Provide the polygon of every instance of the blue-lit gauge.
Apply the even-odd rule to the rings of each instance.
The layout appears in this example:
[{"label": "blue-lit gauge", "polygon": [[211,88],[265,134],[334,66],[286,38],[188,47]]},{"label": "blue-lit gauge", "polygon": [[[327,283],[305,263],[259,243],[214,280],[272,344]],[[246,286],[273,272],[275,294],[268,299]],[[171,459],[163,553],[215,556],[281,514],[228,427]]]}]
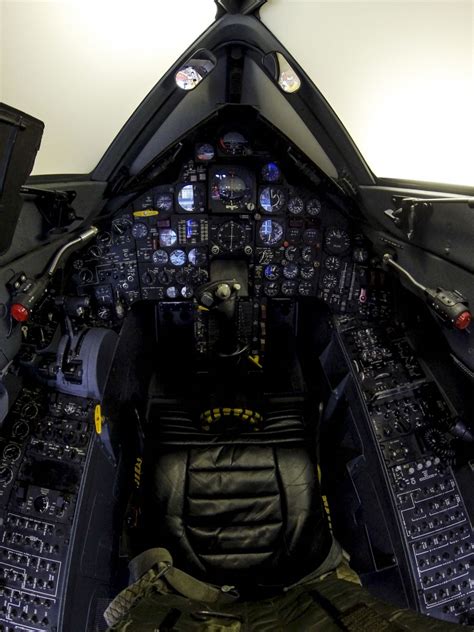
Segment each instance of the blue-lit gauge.
[{"label": "blue-lit gauge", "polygon": [[319,232],[316,228],[312,227],[305,230],[303,234],[303,242],[308,245],[314,245],[318,243],[319,237],[320,236]]},{"label": "blue-lit gauge", "polygon": [[179,190],[177,199],[178,205],[178,209],[188,213],[199,213],[204,211],[205,195],[203,187],[198,184],[185,184]]},{"label": "blue-lit gauge", "polygon": [[167,288],[166,289],[166,294],[167,298],[171,299],[175,299],[178,297],[179,293],[179,291],[177,287],[175,286],[171,286]]},{"label": "blue-lit gauge", "polygon": [[273,183],[278,182],[281,177],[281,173],[280,169],[276,163],[270,162],[263,166],[261,174],[262,176],[262,180],[266,182]]},{"label": "blue-lit gauge", "polygon": [[192,286],[188,285],[186,285],[181,288],[181,296],[184,298],[188,299],[192,298],[194,293],[193,290]]},{"label": "blue-lit gauge", "polygon": [[205,143],[197,145],[196,150],[196,158],[198,161],[205,162],[212,160],[215,156],[215,152],[214,147],[208,143]]},{"label": "blue-lit gauge", "polygon": [[188,256],[188,260],[193,266],[198,267],[206,265],[207,261],[207,253],[205,249],[201,248],[194,248],[189,251]]},{"label": "blue-lit gauge", "polygon": [[177,250],[173,250],[170,254],[170,261],[173,266],[179,267],[185,265],[187,259],[186,254],[184,250],[176,249]]},{"label": "blue-lit gauge", "polygon": [[307,214],[313,217],[316,217],[320,215],[322,207],[320,200],[316,198],[313,198],[308,201],[306,207]]},{"label": "blue-lit gauge", "polygon": [[259,198],[259,203],[261,208],[265,213],[272,214],[280,212],[284,207],[286,203],[286,195],[283,188],[273,186],[271,187],[266,187],[261,190]]},{"label": "blue-lit gauge", "polygon": [[289,199],[288,204],[288,211],[293,215],[302,215],[304,212],[304,200],[298,196],[294,196]]},{"label": "blue-lit gauge", "polygon": [[282,225],[278,222],[274,220],[268,219],[262,222],[259,229],[259,236],[262,242],[267,245],[275,245],[279,243],[283,238],[284,230]]},{"label": "blue-lit gauge", "polygon": [[210,204],[212,211],[219,213],[222,212],[246,212],[255,210],[255,188],[253,174],[245,168],[238,166],[217,166],[209,168],[209,180]]},{"label": "blue-lit gauge", "polygon": [[173,207],[173,203],[174,201],[172,193],[158,193],[155,199],[155,208],[161,212],[168,212],[172,211]]},{"label": "blue-lit gauge", "polygon": [[135,222],[132,226],[131,232],[134,239],[143,239],[147,237],[148,235],[148,229],[147,225],[141,222]]},{"label": "blue-lit gauge", "polygon": [[186,242],[193,242],[200,241],[199,237],[200,235],[200,224],[199,220],[195,219],[187,219],[185,225],[186,229]]},{"label": "blue-lit gauge", "polygon": [[301,251],[301,256],[303,260],[303,261],[308,262],[308,263],[313,261],[314,259],[314,254],[313,249],[309,246],[304,246]]},{"label": "blue-lit gauge", "polygon": [[177,241],[177,233],[172,229],[166,228],[168,229],[161,229],[159,235],[159,241],[161,247],[170,247],[174,245]]},{"label": "blue-lit gauge", "polygon": [[286,279],[292,280],[298,277],[299,272],[299,268],[297,264],[292,262],[289,262],[283,269],[283,274]]},{"label": "blue-lit gauge", "polygon": [[269,264],[265,267],[264,272],[264,274],[265,278],[271,281],[273,281],[277,280],[280,276],[280,269],[278,265],[274,264]]},{"label": "blue-lit gauge", "polygon": [[219,140],[219,146],[223,154],[235,156],[250,154],[251,152],[248,146],[248,141],[240,132],[230,131],[223,135]]},{"label": "blue-lit gauge", "polygon": [[162,266],[166,265],[168,263],[169,259],[168,253],[164,250],[163,249],[159,249],[154,252],[152,256],[152,260],[155,265]]},{"label": "blue-lit gauge", "polygon": [[218,179],[217,189],[219,197],[223,202],[239,202],[245,195],[247,191],[247,186],[244,180],[240,177],[235,175],[231,172],[221,174],[219,181]]}]

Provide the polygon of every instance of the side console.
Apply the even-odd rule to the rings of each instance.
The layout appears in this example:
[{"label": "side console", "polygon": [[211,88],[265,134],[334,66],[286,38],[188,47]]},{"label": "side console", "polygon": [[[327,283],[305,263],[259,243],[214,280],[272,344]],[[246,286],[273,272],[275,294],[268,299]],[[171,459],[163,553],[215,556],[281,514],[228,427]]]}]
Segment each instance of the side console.
[{"label": "side console", "polygon": [[[473,464],[466,455],[466,451],[450,432],[456,422],[455,412],[426,368],[418,360],[403,331],[389,322],[374,327],[351,318],[337,319],[334,339],[322,357],[322,364],[332,392],[325,429],[334,437],[335,428],[345,455],[344,483],[331,480],[332,490],[347,496],[348,503],[339,501],[340,515],[335,517],[336,526],[341,525],[339,536],[346,547],[357,549],[356,538],[360,537],[359,547],[353,558],[366,584],[376,593],[380,575],[393,590],[380,596],[414,608],[425,614],[453,622],[472,624],[474,613],[474,541],[472,505],[468,507],[474,483]],[[357,525],[350,535],[344,528],[344,521]],[[385,523],[382,515],[394,517]]]}]

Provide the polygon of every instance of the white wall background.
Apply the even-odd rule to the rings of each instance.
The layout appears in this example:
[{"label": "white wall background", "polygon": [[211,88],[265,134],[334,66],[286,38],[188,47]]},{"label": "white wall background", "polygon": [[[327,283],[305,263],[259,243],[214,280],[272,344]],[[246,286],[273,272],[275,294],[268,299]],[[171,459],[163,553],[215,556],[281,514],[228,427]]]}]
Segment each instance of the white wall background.
[{"label": "white wall background", "polygon": [[[474,2],[470,0],[374,0],[354,1],[269,0],[261,11],[262,19],[308,72],[348,129],[374,172],[380,176],[440,181],[474,185],[474,162],[472,158],[474,135]],[[85,173],[93,168],[128,117],[171,64],[215,18],[214,0],[0,0],[0,100],[40,117],[47,125],[34,173]]]},{"label": "white wall background", "polygon": [[63,173],[87,173],[93,169],[117,133],[135,109],[163,74],[184,51],[214,21],[215,5],[211,0],[119,0],[60,0],[56,1],[20,0],[0,0],[0,100],[40,118],[45,122],[45,132],[33,173],[40,174]]}]

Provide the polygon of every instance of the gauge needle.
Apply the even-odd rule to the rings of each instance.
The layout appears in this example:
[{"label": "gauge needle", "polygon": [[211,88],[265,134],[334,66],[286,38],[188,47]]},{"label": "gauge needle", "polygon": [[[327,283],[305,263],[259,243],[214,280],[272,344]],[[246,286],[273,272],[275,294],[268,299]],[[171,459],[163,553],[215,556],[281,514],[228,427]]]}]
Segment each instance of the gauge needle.
[{"label": "gauge needle", "polygon": [[234,226],[233,222],[231,222],[231,226],[230,241],[230,250],[234,249],[233,248],[233,234]]}]

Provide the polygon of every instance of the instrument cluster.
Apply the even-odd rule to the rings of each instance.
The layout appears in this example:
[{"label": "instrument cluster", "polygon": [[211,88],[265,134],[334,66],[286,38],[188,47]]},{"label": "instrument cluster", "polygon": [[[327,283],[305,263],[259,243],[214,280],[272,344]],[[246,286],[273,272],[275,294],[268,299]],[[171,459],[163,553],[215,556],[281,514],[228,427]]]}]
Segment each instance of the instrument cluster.
[{"label": "instrument cluster", "polygon": [[213,261],[221,260],[219,271],[225,270],[225,261],[239,260],[247,271],[248,296],[257,298],[318,297],[327,302],[338,312],[355,311],[351,306],[361,307],[365,299],[364,288],[367,284],[367,268],[368,252],[361,236],[351,234],[347,219],[325,197],[324,192],[312,190],[286,178],[281,164],[276,160],[253,155],[250,144],[239,134],[227,133],[215,143],[205,142],[196,146],[194,157],[185,163],[176,182],[158,186],[137,198],[126,208],[118,212],[110,225],[98,235],[95,243],[75,258],[73,280],[79,292],[91,295],[96,303],[99,319],[106,320],[138,299],[165,300],[192,300],[194,289],[212,278]]}]

